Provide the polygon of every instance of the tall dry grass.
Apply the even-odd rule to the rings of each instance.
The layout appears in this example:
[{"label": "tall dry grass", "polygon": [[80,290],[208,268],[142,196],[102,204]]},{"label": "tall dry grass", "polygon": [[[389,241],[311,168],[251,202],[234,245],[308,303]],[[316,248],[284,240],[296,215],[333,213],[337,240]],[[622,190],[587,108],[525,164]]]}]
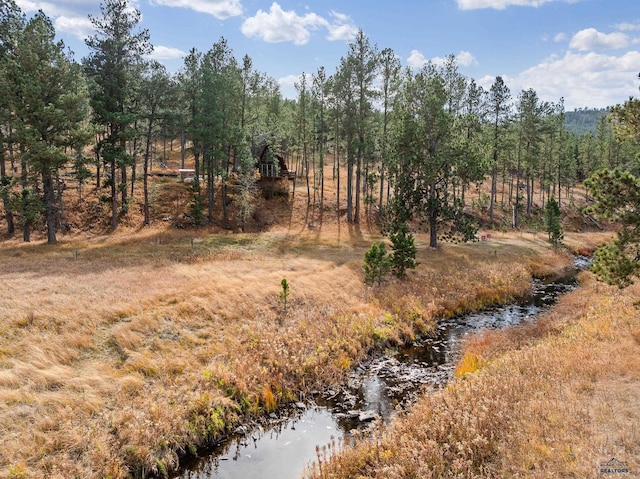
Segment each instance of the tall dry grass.
[{"label": "tall dry grass", "polygon": [[597,284],[589,274],[583,273],[583,288],[564,297],[556,308],[534,323],[500,332],[486,332],[468,341],[459,379],[440,392],[423,397],[412,409],[387,429],[382,428],[371,438],[364,439],[353,447],[324,449],[307,477],[313,478],[357,478],[522,477],[602,477],[600,465],[613,457],[628,464],[630,473],[624,477],[635,477],[640,471],[640,369],[640,316],[637,299],[640,295],[640,285],[621,291]]},{"label": "tall dry grass", "polygon": [[[472,245],[445,246],[436,252],[424,247],[425,239],[418,236],[420,265],[410,282],[391,281],[379,288],[366,288],[362,280],[362,259],[372,237],[345,227],[344,231],[202,236],[145,231],[64,243],[55,248],[7,242],[0,247],[2,255],[0,317],[0,478],[122,477],[161,474],[176,467],[179,456],[226,434],[239,422],[301,397],[323,385],[338,381],[374,347],[402,342],[430,329],[437,317],[506,300],[527,291],[532,270],[540,255],[552,254],[551,263],[561,270],[567,259],[550,253],[542,241],[521,240],[515,245],[508,239]],[[277,300],[282,277],[291,284],[290,309],[284,314]]]}]

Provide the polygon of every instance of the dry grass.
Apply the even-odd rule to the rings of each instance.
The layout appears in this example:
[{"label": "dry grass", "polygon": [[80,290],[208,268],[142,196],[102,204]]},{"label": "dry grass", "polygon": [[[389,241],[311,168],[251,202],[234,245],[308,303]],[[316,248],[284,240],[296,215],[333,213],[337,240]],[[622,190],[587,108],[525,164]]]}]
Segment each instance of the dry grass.
[{"label": "dry grass", "polygon": [[[86,189],[84,203],[68,210],[77,227],[54,247],[40,244],[37,231],[30,245],[11,238],[1,243],[0,296],[0,479],[22,477],[45,478],[141,476],[173,469],[183,453],[225,435],[239,422],[300,398],[323,385],[341,380],[349,369],[375,348],[400,343],[430,330],[437,318],[510,300],[527,292],[531,275],[549,275],[568,266],[568,256],[550,251],[542,235],[493,233],[493,240],[469,245],[445,245],[436,252],[427,248],[428,238],[417,234],[420,265],[408,282],[389,281],[381,287],[367,288],[362,281],[362,259],[372,240],[380,240],[376,225],[348,226],[335,210],[336,192],[327,180],[325,211],[308,206],[301,187],[292,202],[282,201],[278,208],[261,213],[249,226],[268,229],[260,234],[231,234],[216,227],[201,230],[169,228],[163,219],[188,210],[188,191],[174,181],[153,179],[151,183],[153,226],[140,228],[140,204],[133,203],[130,217],[122,223],[117,234],[105,235],[108,215]],[[290,308],[285,315],[277,299],[282,277],[291,285]],[[573,249],[592,248],[592,239],[567,235]],[[96,221],[83,226],[82,218],[94,215]]]},{"label": "dry grass", "polygon": [[338,453],[325,450],[308,476],[314,478],[495,477],[601,477],[600,464],[614,457],[627,463],[634,478],[640,469],[640,362],[640,316],[636,302],[640,292],[638,285],[621,292],[596,283],[589,274],[583,273],[583,288],[564,297],[556,308],[534,323],[500,332],[487,332],[470,340],[459,371],[461,377],[441,392],[423,397],[407,414],[387,429],[380,429],[376,435]]},{"label": "dry grass", "polygon": [[[418,235],[420,266],[409,282],[391,281],[379,288],[367,288],[362,281],[362,257],[375,235],[334,222],[316,230],[299,230],[295,224],[268,233],[239,235],[183,233],[156,228],[64,242],[53,248],[40,244],[3,243],[0,312],[0,479],[26,471],[27,477],[120,477],[172,470],[182,452],[221,436],[249,415],[262,414],[287,401],[302,398],[310,391],[340,378],[373,347],[403,342],[429,330],[438,317],[505,301],[525,293],[537,258],[550,253],[553,267],[563,269],[567,257],[554,255],[541,240],[504,238],[470,245],[446,245],[436,252],[426,248],[426,239]],[[280,280],[285,276],[291,285],[290,310],[284,315],[278,302]]]}]

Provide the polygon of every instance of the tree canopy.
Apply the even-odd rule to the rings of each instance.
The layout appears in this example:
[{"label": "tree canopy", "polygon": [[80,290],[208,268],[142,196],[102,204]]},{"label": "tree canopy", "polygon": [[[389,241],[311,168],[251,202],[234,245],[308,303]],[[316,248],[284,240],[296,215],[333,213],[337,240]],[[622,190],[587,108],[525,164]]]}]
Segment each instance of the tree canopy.
[{"label": "tree canopy", "polygon": [[613,241],[600,247],[596,250],[593,271],[602,279],[610,284],[614,284],[622,288],[630,285],[640,272],[640,181],[631,174],[617,169],[613,170],[600,170],[585,182],[596,202],[589,210],[597,215],[620,223],[621,230]]},{"label": "tree canopy", "polygon": [[[309,225],[322,220],[323,211],[333,210],[350,224],[358,225],[365,217],[390,232],[405,221],[430,233],[430,245],[436,248],[441,240],[473,240],[476,230],[473,208],[487,209],[491,224],[519,229],[539,219],[551,197],[560,206],[571,200],[574,186],[601,168],[611,168],[640,175],[638,130],[639,102],[634,99],[603,113],[588,133],[569,133],[563,101],[543,101],[534,89],[512,93],[500,76],[487,91],[460,72],[455,55],[448,55],[442,63],[428,63],[419,69],[402,69],[397,55],[389,48],[380,49],[360,30],[333,73],[320,66],[316,73],[299,77],[296,100],[284,99],[274,78],[256,70],[250,56],[238,56],[222,37],[207,52],[190,51],[181,70],[174,76],[146,57],[152,50],[149,33],[140,27],[141,16],[129,0],[103,0],[100,16],[90,17],[96,31],[86,41],[91,53],[78,66],[56,41],[54,28],[42,13],[27,21],[13,0],[0,0],[0,135],[2,144],[0,196],[8,231],[13,234],[14,216],[27,238],[29,228],[59,222],[54,204],[46,201],[50,173],[55,185],[58,170],[74,176],[81,186],[95,177],[95,195],[110,208],[104,219],[115,230],[136,195],[140,168],[143,172],[145,225],[150,223],[148,182],[154,154],[166,162],[166,144],[180,138],[182,168],[188,156],[198,179],[190,191],[192,224],[217,224],[226,228],[246,227],[254,196],[256,152],[266,145],[271,156],[284,159],[295,176],[306,180]],[[36,62],[26,53],[36,17],[51,54],[49,64]],[[48,103],[17,104],[15,99],[54,90],[50,77],[59,79],[57,86],[66,85],[66,94]],[[56,144],[56,157],[49,155],[46,168],[33,136],[37,131]],[[336,192],[334,201],[326,195],[326,173],[331,169]],[[161,157],[153,147],[159,138],[164,146]],[[482,193],[481,186],[490,177],[490,194]],[[54,188],[57,202],[62,202],[63,188]],[[49,132],[36,123],[55,122]],[[89,102],[91,122],[83,120]],[[35,109],[48,115],[34,115]]]}]

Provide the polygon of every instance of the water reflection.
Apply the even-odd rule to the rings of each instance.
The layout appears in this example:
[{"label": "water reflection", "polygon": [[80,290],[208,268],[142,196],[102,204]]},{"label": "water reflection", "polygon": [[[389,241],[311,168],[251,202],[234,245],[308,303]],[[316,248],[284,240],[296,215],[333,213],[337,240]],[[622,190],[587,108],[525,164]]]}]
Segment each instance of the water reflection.
[{"label": "water reflection", "polygon": [[434,337],[425,338],[395,352],[376,357],[356,369],[341,390],[318,397],[314,406],[294,414],[287,419],[277,421],[265,432],[259,430],[247,435],[236,435],[225,445],[212,451],[210,456],[192,464],[179,477],[185,479],[206,479],[299,478],[306,465],[316,459],[316,447],[322,447],[350,435],[352,430],[365,426],[370,420],[379,417],[388,422],[396,411],[426,389],[440,387],[452,378],[455,366],[461,354],[461,342],[465,335],[489,328],[502,328],[530,320],[544,308],[554,303],[559,295],[574,288],[576,280],[549,284],[534,282],[533,293],[527,302],[489,310],[446,320],[439,323]]},{"label": "water reflection", "polygon": [[248,436],[235,438],[225,448],[214,451],[211,457],[193,464],[191,469],[178,476],[185,479],[207,479],[211,478],[230,479],[255,479],[274,478],[291,479],[298,478],[307,464],[316,459],[315,445],[329,444],[333,437],[338,438],[344,434],[327,408],[308,408],[295,417],[278,424],[264,434],[258,432]]}]

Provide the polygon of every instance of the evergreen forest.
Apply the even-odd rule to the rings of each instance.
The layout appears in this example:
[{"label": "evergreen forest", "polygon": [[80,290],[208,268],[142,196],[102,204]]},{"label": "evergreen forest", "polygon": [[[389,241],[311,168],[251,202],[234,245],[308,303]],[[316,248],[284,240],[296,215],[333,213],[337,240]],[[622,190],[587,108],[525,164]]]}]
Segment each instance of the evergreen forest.
[{"label": "evergreen forest", "polygon": [[[171,74],[160,64],[146,58],[153,49],[147,31],[139,28],[140,14],[125,0],[107,0],[101,7],[102,15],[91,19],[96,32],[86,40],[90,53],[78,63],[56,39],[52,23],[42,12],[27,19],[12,0],[3,0],[0,22],[0,70],[2,91],[0,109],[2,211],[7,235],[20,231],[27,242],[34,228],[45,231],[48,243],[56,243],[58,231],[65,229],[65,190],[72,181],[80,198],[90,182],[105,209],[112,232],[128,214],[133,198],[141,198],[145,224],[149,223],[150,190],[148,180],[151,168],[166,161],[167,147],[180,147],[182,162],[196,171],[190,207],[193,226],[217,223],[244,227],[255,197],[256,151],[285,160],[314,210],[345,207],[346,221],[356,224],[374,215],[383,227],[415,220],[431,232],[431,247],[437,246],[438,237],[472,238],[475,232],[464,211],[471,204],[467,192],[487,181],[490,185],[475,202],[487,210],[492,225],[497,207],[511,211],[508,226],[518,228],[523,214],[530,215],[535,204],[543,210],[548,199],[555,197],[561,206],[570,199],[572,188],[601,168],[619,168],[638,175],[637,143],[615,134],[615,122],[606,110],[565,111],[562,97],[553,102],[543,101],[533,89],[513,93],[499,76],[487,91],[460,73],[453,54],[441,65],[429,64],[418,70],[403,69],[394,51],[379,48],[361,31],[352,42],[334,73],[323,68],[302,74],[296,86],[297,99],[282,98],[277,81],[254,68],[250,57],[237,54],[223,37],[206,52],[191,49],[178,73]],[[327,205],[324,186],[327,174],[339,185],[336,204]],[[235,199],[233,213],[226,207]]]}]

